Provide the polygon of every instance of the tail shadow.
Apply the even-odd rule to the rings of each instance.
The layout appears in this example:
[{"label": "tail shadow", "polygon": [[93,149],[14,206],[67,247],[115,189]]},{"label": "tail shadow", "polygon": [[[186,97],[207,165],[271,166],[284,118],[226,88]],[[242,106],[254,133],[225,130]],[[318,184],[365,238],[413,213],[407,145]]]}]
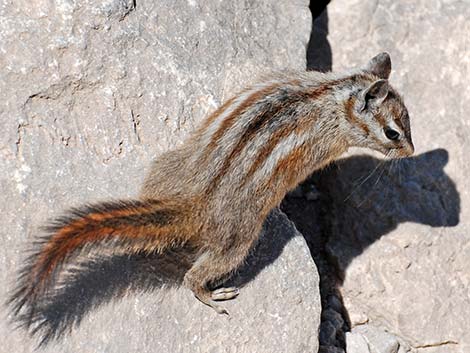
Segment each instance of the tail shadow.
[{"label": "tail shadow", "polygon": [[[197,258],[196,250],[188,246],[159,254],[139,254],[135,255],[123,254],[106,254],[106,246],[95,250],[92,255],[79,256],[63,273],[49,294],[16,319],[20,326],[27,328],[32,335],[40,338],[39,346],[44,346],[72,332],[88,314],[101,306],[126,296],[181,286],[185,274]],[[285,246],[297,233],[295,228],[279,210],[275,209],[269,215],[266,220],[258,242],[245,263],[228,281],[228,285],[242,287],[252,280],[266,267],[275,261],[281,254]]]},{"label": "tail shadow", "polygon": [[29,329],[30,334],[40,337],[39,346],[43,346],[71,332],[74,328],[79,326],[85,316],[93,310],[106,303],[121,298],[130,293],[152,291],[158,288],[171,287],[180,285],[185,272],[190,267],[191,257],[191,249],[178,249],[183,251],[168,252],[164,255],[154,255],[140,254],[134,255],[120,254],[108,256],[98,255],[99,251],[95,251],[93,256],[87,259],[83,255],[76,259],[75,264],[68,266],[50,293],[23,314],[16,318],[19,325]]}]

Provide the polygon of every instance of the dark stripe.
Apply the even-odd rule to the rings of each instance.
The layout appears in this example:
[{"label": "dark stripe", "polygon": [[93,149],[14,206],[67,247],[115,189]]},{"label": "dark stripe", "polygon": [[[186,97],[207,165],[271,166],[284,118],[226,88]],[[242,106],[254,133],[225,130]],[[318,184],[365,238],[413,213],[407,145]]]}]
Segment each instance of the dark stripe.
[{"label": "dark stripe", "polygon": [[224,162],[219,172],[211,182],[209,192],[216,188],[224,175],[226,175],[233,161],[253,138],[257,134],[264,128],[268,128],[268,125],[273,125],[278,122],[276,118],[283,116],[293,115],[296,108],[296,103],[303,101],[305,101],[308,96],[305,92],[293,92],[288,89],[283,89],[279,91],[279,95],[276,97],[275,104],[269,103],[269,105],[262,113],[255,116],[250,123],[235,146],[224,161]]},{"label": "dark stripe", "polygon": [[262,148],[258,154],[254,162],[248,171],[243,184],[247,184],[246,183],[250,177],[251,178],[256,171],[266,160],[278,144],[292,133],[293,124],[289,124],[283,128],[277,130],[270,138],[268,142]]},{"label": "dark stripe", "polygon": [[99,223],[100,226],[105,227],[110,227],[131,226],[135,227],[146,226],[162,226],[170,224],[173,219],[174,221],[175,216],[173,211],[165,210],[160,210],[147,213],[137,213],[124,216],[111,218],[103,221]]},{"label": "dark stripe", "polygon": [[407,118],[407,114],[406,110],[405,113],[402,108],[400,109],[396,106],[400,104],[398,100],[398,99],[391,101],[390,104],[391,105],[390,110],[394,121],[397,125],[401,129],[405,132],[406,132],[406,128],[404,122]]},{"label": "dark stripe", "polygon": [[[294,120],[290,121],[286,124],[278,128],[271,136],[267,143],[262,147],[255,160],[248,171],[242,185],[245,185],[248,181],[270,156],[277,145],[293,133],[300,135],[301,133],[305,133],[306,130],[311,128],[311,126],[314,121],[311,113],[310,115],[300,117]],[[309,95],[310,97],[314,94],[318,98],[321,94],[325,94],[326,90],[324,89],[319,89],[314,93]]]},{"label": "dark stripe", "polygon": [[378,112],[374,117],[379,123],[382,127],[385,127],[386,126],[386,122],[387,120],[384,115],[380,112]]},{"label": "dark stripe", "polygon": [[210,142],[204,154],[204,155],[208,155],[217,147],[218,143],[227,130],[231,127],[244,111],[251,107],[255,102],[264,97],[275,90],[280,84],[274,84],[263,89],[257,91],[252,94],[246,99],[227,117],[223,121],[221,125],[218,130],[214,133]]},{"label": "dark stripe", "polygon": [[219,173],[215,176],[211,182],[210,191],[217,187],[218,184],[222,177],[227,173],[232,162],[240,153],[253,136],[256,135],[263,126],[266,125],[269,119],[282,109],[282,106],[273,106],[272,108],[256,116],[250,123],[245,131],[242,135],[238,142],[225,159]]},{"label": "dark stripe", "polygon": [[370,132],[368,125],[362,121],[355,115],[354,110],[354,106],[356,102],[356,98],[354,97],[349,98],[344,104],[346,112],[346,117],[348,121],[355,125],[359,127],[369,136]]}]

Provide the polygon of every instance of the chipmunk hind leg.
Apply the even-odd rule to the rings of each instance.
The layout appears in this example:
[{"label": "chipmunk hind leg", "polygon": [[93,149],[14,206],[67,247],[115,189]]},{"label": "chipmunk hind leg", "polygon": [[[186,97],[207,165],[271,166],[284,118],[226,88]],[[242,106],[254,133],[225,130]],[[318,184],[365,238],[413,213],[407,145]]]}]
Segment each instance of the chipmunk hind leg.
[{"label": "chipmunk hind leg", "polygon": [[209,284],[219,283],[229,277],[240,265],[245,259],[248,254],[249,247],[243,247],[241,248],[233,248],[226,251],[208,251],[201,255],[191,268],[186,274],[184,280],[185,286],[192,290],[197,299],[214,309],[219,314],[228,314],[227,310],[215,303],[216,301],[233,299],[240,293],[237,287],[224,288],[220,288],[213,291],[209,288]]}]

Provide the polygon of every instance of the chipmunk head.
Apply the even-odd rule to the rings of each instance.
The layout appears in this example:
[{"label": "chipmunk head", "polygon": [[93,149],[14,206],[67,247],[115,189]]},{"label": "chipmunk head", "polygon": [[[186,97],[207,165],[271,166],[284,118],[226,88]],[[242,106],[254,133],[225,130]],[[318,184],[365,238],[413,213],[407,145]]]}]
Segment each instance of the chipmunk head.
[{"label": "chipmunk head", "polygon": [[347,111],[348,119],[351,123],[352,144],[359,147],[366,147],[371,148],[393,158],[407,157],[413,154],[414,148],[411,137],[408,112],[399,94],[390,86],[388,79],[391,69],[391,61],[388,53],[382,53],[372,58],[369,62],[355,78],[361,87],[349,98]]}]

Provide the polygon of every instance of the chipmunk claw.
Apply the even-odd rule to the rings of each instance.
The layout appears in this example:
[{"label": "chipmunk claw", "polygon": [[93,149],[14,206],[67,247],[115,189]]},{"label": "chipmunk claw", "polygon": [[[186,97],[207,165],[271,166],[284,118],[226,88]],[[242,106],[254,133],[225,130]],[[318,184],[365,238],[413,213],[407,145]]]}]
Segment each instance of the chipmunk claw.
[{"label": "chipmunk claw", "polygon": [[[211,300],[211,295],[208,291],[207,294],[203,295],[204,296],[198,295],[200,296],[196,295],[196,297],[199,301],[215,310],[218,314],[223,314],[229,316],[230,316],[229,312],[223,307],[217,304],[216,303],[212,298]],[[221,299],[219,300],[223,300],[225,299]],[[218,295],[215,296],[218,297]],[[232,298],[234,297],[233,295]]]},{"label": "chipmunk claw", "polygon": [[223,307],[215,304],[212,304],[211,306],[218,314],[230,316],[229,312]]},{"label": "chipmunk claw", "polygon": [[217,304],[212,300],[210,300],[208,301],[203,302],[203,303],[210,307],[218,313],[218,314],[230,316],[229,312],[223,307]]},{"label": "chipmunk claw", "polygon": [[211,294],[211,296],[212,300],[217,301],[229,300],[234,298],[238,296],[240,291],[237,287],[230,287],[226,288],[221,288],[214,290]]}]

